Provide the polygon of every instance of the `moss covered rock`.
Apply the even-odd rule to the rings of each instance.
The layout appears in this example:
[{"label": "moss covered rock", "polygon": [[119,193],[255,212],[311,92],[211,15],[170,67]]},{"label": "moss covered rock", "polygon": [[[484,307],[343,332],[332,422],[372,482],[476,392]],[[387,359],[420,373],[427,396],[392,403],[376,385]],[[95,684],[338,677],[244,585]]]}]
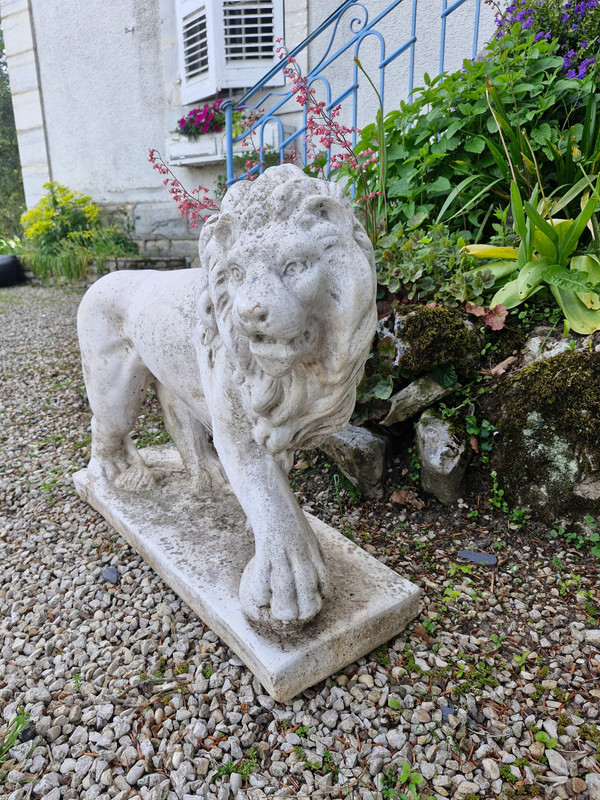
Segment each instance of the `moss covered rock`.
[{"label": "moss covered rock", "polygon": [[407,306],[399,309],[380,324],[379,337],[391,336],[396,344],[394,364],[398,369],[415,377],[430,373],[440,368],[454,366],[460,379],[471,376],[476,367],[480,346],[479,338],[472,324],[458,310],[436,306]]},{"label": "moss covered rock", "polygon": [[494,453],[494,465],[499,473],[506,497],[511,504],[530,508],[538,519],[553,525],[557,520],[579,521],[587,514],[597,515],[600,511],[600,354],[593,352],[569,352],[536,362],[502,384],[491,399],[487,414],[499,431]]}]

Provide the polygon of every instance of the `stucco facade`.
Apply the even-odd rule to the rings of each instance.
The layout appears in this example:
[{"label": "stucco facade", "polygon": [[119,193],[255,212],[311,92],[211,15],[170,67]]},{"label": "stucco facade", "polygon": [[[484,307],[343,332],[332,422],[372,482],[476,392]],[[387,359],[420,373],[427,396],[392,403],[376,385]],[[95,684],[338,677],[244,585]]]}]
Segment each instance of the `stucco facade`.
[{"label": "stucco facade", "polygon": [[[195,253],[197,234],[178,213],[161,180],[148,162],[148,148],[156,148],[170,158],[181,181],[191,188],[200,184],[214,188],[219,174],[226,172],[218,136],[195,145],[176,140],[177,121],[186,111],[181,99],[181,74],[175,0],[53,0],[0,0],[0,4],[27,204],[33,207],[43,193],[42,184],[51,179],[83,192],[107,208],[121,208],[145,248]],[[442,0],[429,0],[419,5],[417,21],[418,44],[415,53],[415,85],[420,85],[423,73],[438,74]],[[291,49],[338,7],[338,0],[284,0],[284,38]],[[468,0],[448,21],[445,68],[454,68],[471,55],[474,0]],[[399,45],[410,31],[410,2],[400,4],[384,31],[389,48]],[[386,91],[387,107],[407,96],[407,60],[402,56],[390,71]],[[479,40],[482,44],[494,29],[490,8],[482,5]],[[362,125],[374,112],[374,97],[364,93]],[[367,0],[368,14],[375,15],[387,4],[382,0]],[[332,65],[333,83],[338,69],[341,81],[348,62]],[[360,56],[368,68],[371,49],[364,41]],[[309,61],[319,57],[316,48],[309,50]]]}]

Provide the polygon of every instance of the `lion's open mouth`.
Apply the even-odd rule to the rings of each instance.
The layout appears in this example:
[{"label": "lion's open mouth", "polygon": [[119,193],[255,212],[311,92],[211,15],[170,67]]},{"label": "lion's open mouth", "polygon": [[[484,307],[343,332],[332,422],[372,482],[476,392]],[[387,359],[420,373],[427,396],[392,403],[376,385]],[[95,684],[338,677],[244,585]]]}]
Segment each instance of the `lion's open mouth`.
[{"label": "lion's open mouth", "polygon": [[251,334],[249,338],[250,350],[261,367],[266,373],[276,377],[283,375],[288,371],[302,358],[309,352],[314,337],[307,328],[301,335],[285,340],[258,333]]}]

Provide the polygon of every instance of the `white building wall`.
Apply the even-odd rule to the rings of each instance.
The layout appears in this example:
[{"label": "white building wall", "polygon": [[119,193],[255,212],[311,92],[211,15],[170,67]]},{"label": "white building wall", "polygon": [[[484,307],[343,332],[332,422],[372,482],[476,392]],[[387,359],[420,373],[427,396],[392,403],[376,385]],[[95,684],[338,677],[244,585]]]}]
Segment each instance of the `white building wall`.
[{"label": "white building wall", "polygon": [[[200,140],[196,146],[176,141],[177,120],[185,113],[181,99],[174,0],[0,0],[27,201],[29,208],[39,200],[44,182],[52,179],[84,193],[109,208],[122,207],[147,248],[170,249],[174,240],[179,252],[195,253],[197,234],[179,214],[160,177],[148,162],[148,148],[173,153],[174,171],[186,187],[215,186],[217,174],[226,172],[224,161],[217,156],[208,160],[199,154],[208,142]],[[442,0],[420,0],[418,5],[415,86],[421,85],[423,73],[438,74]],[[286,44],[290,50],[339,6],[339,0],[285,0]],[[469,0],[448,19],[445,68],[454,69],[472,52],[472,23],[475,0]],[[410,36],[412,0],[404,0],[381,26],[389,52]],[[390,68],[386,81],[386,105],[388,109],[408,96],[408,53]],[[376,82],[379,43],[371,38],[364,41],[358,56]],[[373,120],[376,108],[375,95],[362,78],[359,126]],[[334,88],[347,85],[353,69],[352,53],[329,68]],[[489,7],[481,3],[480,45],[493,34],[493,15]],[[385,0],[366,0],[371,19],[388,4]],[[348,36],[348,20],[340,25],[332,51]],[[310,67],[322,54],[322,44],[315,44],[309,51]]]},{"label": "white building wall", "polygon": [[[358,54],[361,63],[379,90],[379,62],[410,39],[413,27],[413,0],[403,0],[375,26],[385,40],[384,44],[374,35],[369,35],[362,40]],[[434,79],[440,72],[440,53],[443,0],[419,0],[416,4],[414,73],[413,88],[422,87],[425,73]],[[472,58],[476,0],[466,0],[464,4],[447,17],[446,25],[444,71],[452,71],[460,67],[463,60]],[[398,107],[401,100],[407,100],[409,93],[410,48],[386,67],[385,82],[385,112]],[[358,6],[348,10],[341,19],[330,52],[334,52],[352,36],[349,27],[352,19],[355,31],[374,19],[390,4],[391,0],[363,0],[366,12]],[[326,70],[335,97],[351,83],[354,52],[351,48]],[[374,121],[378,103],[376,96],[366,79],[359,72],[359,113],[357,122],[359,127]],[[477,50],[480,51],[496,30],[493,9],[481,0]],[[313,30],[341,5],[339,0],[321,0],[309,5],[309,29]],[[310,48],[310,65],[318,63],[329,40],[329,34],[315,41]],[[342,107],[350,107],[350,99]]]}]

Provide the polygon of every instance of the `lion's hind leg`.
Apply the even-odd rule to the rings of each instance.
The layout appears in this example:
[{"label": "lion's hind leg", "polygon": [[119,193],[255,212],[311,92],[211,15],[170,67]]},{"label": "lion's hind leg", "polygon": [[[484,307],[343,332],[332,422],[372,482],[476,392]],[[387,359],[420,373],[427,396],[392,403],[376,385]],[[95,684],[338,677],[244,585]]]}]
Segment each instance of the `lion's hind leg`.
[{"label": "lion's hind leg", "polygon": [[157,394],[163,411],[165,426],[176,446],[191,480],[193,493],[199,494],[208,491],[220,491],[229,488],[229,483],[219,460],[211,445],[206,428],[191,412],[185,404],[164,386],[156,382]]},{"label": "lion's hind leg", "polygon": [[113,341],[110,345],[106,342],[100,351],[90,353],[86,347],[82,347],[82,357],[88,397],[93,414],[92,421],[92,452],[88,470],[94,477],[103,477],[120,489],[128,491],[143,491],[154,487],[160,476],[147,467],[129,434],[134,428],[152,376],[136,353],[123,342]]}]

